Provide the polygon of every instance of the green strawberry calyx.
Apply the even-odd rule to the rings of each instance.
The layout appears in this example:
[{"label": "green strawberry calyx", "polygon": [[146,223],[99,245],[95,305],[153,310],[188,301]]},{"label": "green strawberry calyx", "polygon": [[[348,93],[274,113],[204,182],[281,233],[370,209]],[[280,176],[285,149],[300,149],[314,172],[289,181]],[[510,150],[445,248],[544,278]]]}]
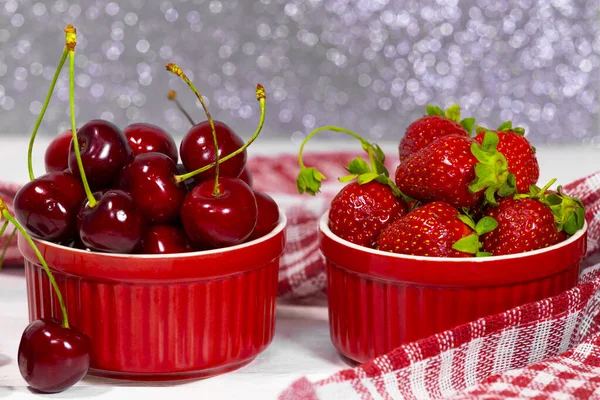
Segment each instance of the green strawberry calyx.
[{"label": "green strawberry calyx", "polygon": [[480,236],[497,228],[498,222],[493,218],[488,216],[482,217],[476,224],[470,216],[459,214],[457,217],[474,231],[472,234],[462,238],[455,242],[452,247],[455,250],[467,253],[472,254],[478,257],[483,257],[490,256],[492,253],[480,251],[483,245],[480,239]]},{"label": "green strawberry calyx", "polygon": [[[525,129],[521,127],[513,127],[512,121],[505,121],[495,130],[498,132],[511,132],[521,136],[525,136]],[[480,125],[475,126],[476,133],[481,133],[486,131],[490,129]],[[532,144],[531,147],[534,153],[536,152],[536,149]]]},{"label": "green strawberry calyx", "polygon": [[369,162],[365,161],[361,156],[357,157],[350,162],[345,168],[350,174],[337,179],[341,182],[349,182],[356,179],[359,184],[364,184],[374,180],[390,187],[395,195],[402,198],[406,201],[413,200],[401,192],[394,182],[389,176],[389,172],[385,166],[385,155],[381,148],[376,144],[368,142],[355,133],[347,129],[335,126],[324,126],[316,129],[307,135],[300,147],[298,158],[300,169],[296,180],[298,192],[301,194],[306,192],[311,195],[315,195],[320,191],[321,183],[327,177],[314,167],[306,167],[303,162],[302,157],[303,151],[308,140],[320,132],[327,130],[345,133],[360,141],[363,149],[366,151],[369,157]]},{"label": "green strawberry calyx", "polygon": [[556,192],[547,193],[547,190],[556,182],[556,178],[550,180],[542,189],[535,185],[530,186],[530,193],[515,195],[515,198],[531,198],[536,199],[551,209],[554,216],[558,231],[564,231],[567,235],[572,235],[584,227],[585,219],[585,207],[579,198],[569,196],[562,191],[562,187],[558,186]]},{"label": "green strawberry calyx", "polygon": [[460,107],[457,103],[447,108],[445,111],[441,108],[437,106],[431,105],[426,105],[427,116],[441,116],[460,124],[468,133],[470,137],[471,133],[472,134],[475,123],[475,118],[465,118],[461,120],[461,112]]},{"label": "green strawberry calyx", "polygon": [[485,203],[494,205],[498,205],[495,196],[497,194],[501,197],[506,197],[516,192],[516,179],[514,175],[509,172],[507,161],[503,154],[496,150],[499,140],[497,133],[490,130],[486,130],[482,144],[475,142],[471,143],[471,152],[478,162],[475,166],[475,173],[476,177],[469,186],[469,192],[476,193],[485,189]]}]

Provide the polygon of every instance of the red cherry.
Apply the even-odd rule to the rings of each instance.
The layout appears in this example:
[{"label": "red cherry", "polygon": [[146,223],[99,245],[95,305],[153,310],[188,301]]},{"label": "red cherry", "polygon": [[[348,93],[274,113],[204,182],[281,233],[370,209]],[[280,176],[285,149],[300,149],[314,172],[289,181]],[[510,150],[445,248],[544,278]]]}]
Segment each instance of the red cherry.
[{"label": "red cherry", "polygon": [[115,253],[132,253],[140,244],[144,229],[145,223],[138,206],[129,194],[120,190],[108,190],[103,194],[94,192],[94,196],[98,201],[94,207],[89,207],[87,200],[79,211],[78,218],[79,233],[82,243],[88,248],[92,250]]},{"label": "red cherry", "polygon": [[71,240],[77,236],[77,214],[85,195],[81,182],[69,172],[51,172],[25,184],[17,193],[14,199],[14,209],[17,220],[33,235],[42,239],[57,242]]},{"label": "red cherry", "polygon": [[56,172],[68,169],[69,151],[72,134],[71,130],[68,130],[61,133],[52,140],[45,151],[45,166],[46,172]]},{"label": "red cherry", "polygon": [[87,374],[90,364],[91,343],[89,337],[83,333],[71,328],[62,327],[59,323],[52,320],[41,319],[33,321],[27,326],[22,335],[18,351],[18,363],[20,372],[25,381],[36,391],[44,393],[56,393],[64,391],[78,382]]},{"label": "red cherry", "polygon": [[153,152],[137,155],[133,161],[125,167],[119,175],[116,182],[116,188],[128,192],[144,217],[148,222],[160,224],[174,221],[178,218],[181,205],[187,192],[184,184],[175,182],[177,167],[174,161],[165,154]]},{"label": "red cherry", "polygon": [[250,171],[246,166],[242,171],[241,176],[240,174],[239,179],[243,180],[246,184],[252,188],[253,186],[253,179],[252,175]]},{"label": "red cherry", "polygon": [[257,203],[257,223],[255,228],[249,239],[252,240],[259,238],[271,232],[278,224],[280,215],[279,214],[279,209],[276,202],[274,201],[272,197],[265,193],[254,191]]},{"label": "red cherry", "polygon": [[168,254],[190,252],[194,250],[191,245],[183,230],[177,226],[167,225],[153,225],[145,233],[139,253],[146,254]]},{"label": "red cherry", "polygon": [[257,202],[252,189],[240,179],[228,177],[219,177],[219,184],[220,196],[213,196],[215,183],[213,179],[201,182],[190,192],[186,196],[181,208],[181,218],[185,232],[195,246],[199,248],[218,248],[230,246],[241,243],[249,237],[257,224]]},{"label": "red cherry", "polygon": [[176,163],[178,162],[178,152],[176,144],[171,135],[161,128],[155,125],[147,123],[135,123],[127,126],[123,131],[133,152],[134,156],[145,153],[156,152],[165,154],[169,157]]},{"label": "red cherry", "polygon": [[[77,135],[81,156],[82,162],[90,188],[94,191],[110,187],[117,175],[125,165],[129,163],[133,157],[133,153],[123,133],[113,124],[107,121],[101,120],[91,120],[84,125],[77,131]],[[80,178],[79,169],[73,145],[71,144],[69,152],[69,167],[71,171],[76,177]]]},{"label": "red cherry", "polygon": [[[185,186],[187,192],[191,191],[195,186],[196,184],[194,178],[189,178],[183,182]],[[187,173],[188,172],[183,164],[179,163],[178,165],[177,163],[177,171],[178,175],[183,175]]]},{"label": "red cherry", "polygon": [[[215,149],[211,126],[207,120],[192,127],[184,137],[180,146],[180,151],[181,159],[187,170],[191,172],[208,165],[216,161]],[[237,135],[225,124],[218,121],[214,121],[218,144],[219,152],[219,157],[222,158],[232,153],[244,145],[243,140]],[[239,154],[219,166],[219,176],[224,176],[238,178],[245,166],[247,156],[246,149]],[[214,178],[214,168],[196,175],[194,179],[198,182]]]}]

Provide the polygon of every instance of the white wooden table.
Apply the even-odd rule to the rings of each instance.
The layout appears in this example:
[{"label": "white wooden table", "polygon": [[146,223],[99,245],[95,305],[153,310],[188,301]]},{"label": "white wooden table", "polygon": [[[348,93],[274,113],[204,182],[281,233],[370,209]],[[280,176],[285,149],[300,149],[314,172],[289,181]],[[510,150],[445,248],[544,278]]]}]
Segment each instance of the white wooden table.
[{"label": "white wooden table", "polygon": [[[347,366],[340,358],[330,342],[327,321],[327,310],[323,304],[295,305],[278,305],[275,338],[270,347],[253,362],[242,369],[219,377],[179,384],[146,384],[112,381],[90,377],[66,392],[48,397],[63,399],[127,399],[148,396],[152,398],[215,399],[273,399],[293,381],[303,376],[313,379],[323,378]],[[8,269],[0,272],[0,399],[5,398],[13,400],[38,397],[28,390],[19,373],[15,358],[21,334],[27,323],[27,312],[25,280],[21,270]],[[576,178],[600,169],[600,148],[585,148],[574,146],[538,146],[538,153],[542,174],[539,181],[545,182],[556,176],[559,183],[567,183]],[[0,179],[24,183],[27,179],[26,154],[27,135],[0,135]],[[258,140],[250,150],[250,154],[269,154],[297,151],[299,143],[267,141]],[[43,172],[43,152],[49,140],[42,137],[36,145],[34,169],[39,175]],[[353,143],[328,142],[319,147],[327,149],[357,148]],[[383,144],[383,148],[390,154],[395,154],[394,144]],[[309,150],[317,147],[309,144]]]}]

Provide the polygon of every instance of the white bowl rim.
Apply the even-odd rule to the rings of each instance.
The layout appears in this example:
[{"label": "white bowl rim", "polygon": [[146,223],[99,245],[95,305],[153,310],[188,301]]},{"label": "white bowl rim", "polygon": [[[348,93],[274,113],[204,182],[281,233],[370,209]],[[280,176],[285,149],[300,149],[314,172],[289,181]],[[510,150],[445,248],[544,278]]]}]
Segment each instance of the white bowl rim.
[{"label": "white bowl rim", "polygon": [[207,256],[220,254],[237,250],[252,246],[269,240],[276,236],[284,230],[287,224],[287,218],[284,212],[280,211],[280,216],[278,224],[271,232],[260,238],[233,246],[215,249],[181,253],[157,254],[129,254],[117,253],[99,252],[73,248],[32,237],[33,241],[44,244],[45,246],[54,248],[65,251],[69,251],[101,257],[107,257],[129,259],[133,258],[138,259],[153,259],[176,258],[192,258],[202,256]]},{"label": "white bowl rim", "polygon": [[320,231],[328,237],[342,245],[348,247],[375,255],[399,259],[406,259],[418,261],[449,262],[461,263],[468,262],[487,262],[507,260],[533,256],[555,250],[568,245],[578,240],[584,235],[588,228],[587,222],[585,222],[583,228],[579,230],[572,236],[564,241],[542,249],[521,253],[497,256],[463,258],[419,256],[402,254],[382,251],[358,245],[341,238],[333,233],[329,228],[328,224],[329,218],[329,209],[323,213],[320,219],[319,224]]}]

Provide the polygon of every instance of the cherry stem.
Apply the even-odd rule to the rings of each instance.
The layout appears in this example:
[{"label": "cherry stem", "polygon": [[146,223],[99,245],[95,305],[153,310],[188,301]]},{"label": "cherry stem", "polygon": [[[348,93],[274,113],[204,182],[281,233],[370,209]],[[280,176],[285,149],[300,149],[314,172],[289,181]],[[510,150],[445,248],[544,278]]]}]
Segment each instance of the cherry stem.
[{"label": "cherry stem", "polygon": [[[264,124],[266,112],[266,100],[265,89],[261,84],[257,84],[256,91],[256,97],[260,104],[260,117],[258,125],[253,135],[243,146],[219,160],[219,164],[226,162],[242,152],[256,140],[262,129]],[[203,167],[185,174],[175,176],[175,181],[179,183],[191,178],[199,174],[215,167],[216,163],[212,163]]]},{"label": "cherry stem", "polygon": [[202,96],[179,66],[173,63],[166,64],[166,69],[181,78],[190,88],[194,93],[200,102],[211,128],[212,132],[215,151],[215,176],[214,181],[213,197],[219,197],[221,194],[219,186],[219,151],[216,131],[213,120],[207,108]]},{"label": "cherry stem", "polygon": [[[324,126],[316,129],[309,133],[302,143],[299,152],[298,157],[299,165],[302,170],[306,168],[304,164],[302,159],[304,147],[311,138],[320,132],[328,130],[338,132],[345,133],[355,138],[368,148],[372,145],[357,134],[347,129],[341,127],[335,126]],[[370,151],[368,151],[370,159],[373,165],[373,158]]]},{"label": "cherry stem", "polygon": [[195,123],[189,114],[183,107],[178,100],[176,96],[176,92],[171,90],[168,94],[168,99],[174,102],[181,113],[185,116],[192,126],[193,126],[197,125]]},{"label": "cherry stem", "polygon": [[57,283],[44,258],[28,233],[23,228],[10,214],[0,199],[0,208],[2,211],[2,216],[12,223],[24,237],[35,253],[46,273],[56,294],[62,313],[62,320],[63,318],[62,327],[69,328],[67,312],[62,295]]},{"label": "cherry stem", "polygon": [[[8,249],[17,231],[17,228],[15,227],[12,232],[7,241],[0,256],[0,270],[2,269],[3,263]],[[9,221],[6,221],[5,225],[7,225]]]},{"label": "cherry stem", "polygon": [[59,76],[67,57],[68,53],[68,49],[65,47],[63,53],[56,70],[52,80],[47,94],[41,110],[39,114],[31,135],[29,143],[28,152],[28,167],[30,181],[35,179],[33,170],[32,159],[33,147],[37,133],[43,119],[52,95]]},{"label": "cherry stem", "polygon": [[71,125],[73,145],[81,178],[88,201],[88,207],[93,208],[97,203],[90,189],[86,176],[81,158],[80,150],[76,131],[75,100],[74,92],[75,80],[74,72],[75,68],[75,58],[76,32],[75,28],[69,24],[65,30],[66,38],[66,43],[69,54],[69,97],[70,109]]},{"label": "cherry stem", "polygon": [[6,230],[9,223],[9,221],[5,221],[5,222],[0,230],[0,236],[1,238],[4,234],[4,233]]}]

